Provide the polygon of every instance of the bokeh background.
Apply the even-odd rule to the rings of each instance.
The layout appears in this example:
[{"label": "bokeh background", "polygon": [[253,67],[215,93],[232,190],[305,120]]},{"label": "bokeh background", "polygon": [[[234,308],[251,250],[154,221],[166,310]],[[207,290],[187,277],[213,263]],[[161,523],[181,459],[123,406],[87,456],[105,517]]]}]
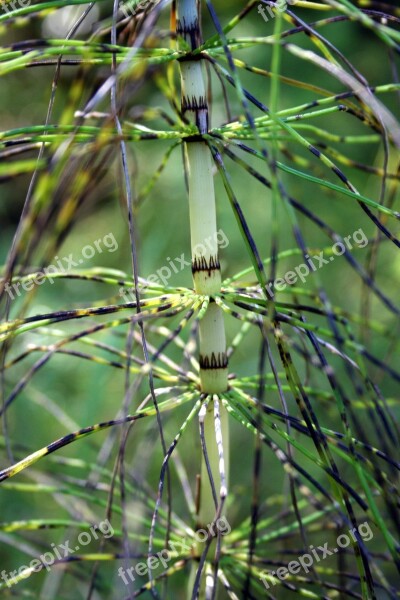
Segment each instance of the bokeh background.
[{"label": "bokeh background", "polygon": [[[66,355],[57,355],[31,380],[8,413],[8,433],[15,456],[22,457],[27,449],[39,448],[70,431],[114,417],[123,399],[125,374],[121,371]],[[190,256],[188,212],[180,147],[174,151],[163,173],[147,199],[134,205],[140,272],[145,277],[168,263],[168,257]],[[119,246],[115,252],[105,251],[84,262],[86,268],[97,266],[113,268],[131,273],[131,254],[118,145],[109,150],[106,171],[73,217],[73,224],[56,256],[81,256],[82,248],[111,232]],[[40,66],[3,75],[0,87],[0,131],[24,127],[45,122],[55,66]],[[343,237],[360,228],[370,237],[376,232],[355,201],[281,172],[282,180],[291,194],[324,220]],[[391,82],[394,76],[386,48],[367,30],[354,23],[339,22],[322,31],[374,86]],[[0,489],[0,520],[45,518],[91,517],[84,502],[53,493],[22,492],[5,486]],[[115,301],[108,286],[98,283],[58,279],[54,284],[46,283],[32,293],[24,314],[33,315],[104,303],[104,298]],[[226,158],[235,191],[262,256],[268,256],[271,248],[271,193]],[[254,448],[252,436],[236,423],[232,425],[230,522],[234,524],[249,516]],[[51,458],[43,471],[40,463],[24,475],[23,481],[41,484],[88,478],[82,461],[95,464],[102,434],[73,444]],[[10,177],[0,164],[0,261],[4,265],[21,215],[30,180],[30,173]],[[126,449],[135,479],[156,490],[161,457],[155,422],[137,425]],[[81,11],[81,7],[69,7],[11,28],[2,22],[0,30],[2,48],[24,40],[62,37]],[[227,277],[251,265],[220,179],[216,178],[219,223],[230,243],[221,253],[222,276]],[[45,533],[0,531],[0,564],[8,573],[22,563],[32,547],[42,548],[65,539],[65,531],[54,530]],[[319,273],[331,302],[353,312],[359,310],[361,282],[346,262],[339,257]],[[165,141],[128,142],[129,166],[134,192],[138,196],[160,164],[171,142]],[[65,576],[71,585],[59,597],[56,593],[60,571],[37,575],[18,585],[17,597],[58,598],[83,598],[89,566],[77,565],[77,578]],[[283,51],[282,74],[340,93],[344,87],[329,75]],[[126,118],[134,119],[142,107],[161,107],[173,116],[172,111],[157,85],[157,68],[138,89],[132,85],[132,99],[127,101]],[[395,299],[400,271],[400,263],[395,247],[383,241],[378,257],[377,280],[383,292]],[[260,341],[255,333],[244,338],[231,363],[231,371],[241,376],[256,373]],[[287,481],[275,459],[266,452],[263,465],[262,497],[288,495]],[[344,112],[320,117],[316,125],[338,135],[354,135],[370,131],[355,117]],[[51,122],[59,122],[67,105],[79,67],[62,67]],[[356,162],[382,168],[384,157],[382,144],[336,145]],[[201,451],[195,423],[179,447],[188,473],[196,472]],[[273,33],[274,21],[266,23],[255,10],[233,31],[239,36],[267,36]],[[379,199],[381,179],[354,168],[347,170],[359,192],[373,199]],[[281,83],[279,109],[314,101],[316,93]],[[241,72],[243,85],[268,106],[270,98],[270,79]],[[264,45],[237,53],[244,61],[264,69],[271,69],[271,46]],[[213,75],[212,126],[228,121],[221,87]],[[330,246],[329,240],[313,225],[299,215],[302,232],[310,248]],[[111,16],[112,3],[98,2],[86,26],[75,36],[84,38],[93,30],[94,24]],[[279,251],[296,246],[283,206],[279,207]],[[299,157],[309,162],[304,169],[317,176],[339,183],[316,159],[289,144]],[[101,597],[123,598],[123,587],[115,575],[114,564],[101,568],[101,577],[114,587]],[[397,363],[388,339],[368,339],[369,347],[380,359]],[[243,1],[215,2],[222,24],[243,8]],[[86,100],[107,74],[106,67],[88,69]],[[4,378],[8,393],[27,372],[32,361],[23,362]],[[372,298],[372,315],[383,325],[396,327],[393,317]],[[105,333],[103,341],[124,348],[126,329]],[[166,436],[171,440],[186,412],[177,410],[174,419],[166,420]],[[36,331],[17,340],[11,355],[41,339]],[[333,405],[315,406],[317,414],[329,413],[331,428],[341,427]],[[191,286],[190,267],[172,277],[169,284]],[[378,376],[387,398],[398,401],[398,387]],[[399,116],[399,95],[391,93],[382,98],[390,111]],[[173,506],[178,512],[186,510],[177,480]],[[240,115],[240,106],[234,92],[228,91],[232,117]],[[128,498],[128,513],[134,518],[142,509],[139,502]],[[10,306],[11,317],[16,316],[27,299],[23,296]],[[278,275],[302,261],[294,259],[280,262]],[[227,318],[227,338],[231,342],[239,327]],[[311,42],[301,33],[291,39],[305,48],[312,48]],[[215,33],[206,11],[203,16],[205,37]],[[172,597],[181,597],[184,575],[170,591]],[[296,14],[310,22],[317,16],[299,8]],[[69,332],[79,330],[81,323],[68,323],[59,328]],[[369,248],[357,250],[357,258],[365,265]],[[162,30],[168,31],[169,18],[167,13],[158,22]],[[8,464],[3,436],[0,467]],[[342,362],[333,360],[339,378],[343,370]],[[155,119],[151,126],[164,128],[164,121]],[[30,260],[33,268],[40,259],[40,252]],[[147,392],[143,383],[134,401]],[[171,350],[171,357],[180,362],[178,350]],[[26,158],[37,156],[37,148],[26,154]],[[49,231],[42,231],[44,249]],[[285,591],[277,591],[277,597],[285,598]],[[76,461],[64,465],[63,457]],[[393,156],[388,169],[396,168]],[[380,548],[378,535],[373,548]],[[98,109],[108,110],[106,101]],[[249,161],[261,171],[260,163]],[[315,285],[311,276],[306,285]],[[124,93],[131,93],[127,82]]]}]

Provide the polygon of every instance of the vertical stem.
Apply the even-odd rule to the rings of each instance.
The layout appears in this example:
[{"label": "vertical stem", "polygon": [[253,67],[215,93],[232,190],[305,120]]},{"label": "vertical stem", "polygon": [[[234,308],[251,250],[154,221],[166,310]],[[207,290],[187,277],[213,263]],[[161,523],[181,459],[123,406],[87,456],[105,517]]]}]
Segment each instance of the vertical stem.
[{"label": "vertical stem", "polygon": [[[213,163],[211,153],[206,142],[202,140],[202,135],[208,132],[208,109],[206,80],[202,58],[198,55],[192,59],[189,55],[180,61],[182,114],[190,122],[197,126],[198,134],[185,144],[185,158],[188,177],[192,264],[192,271],[195,290],[198,294],[210,296],[210,302],[206,312],[199,325],[200,373],[201,392],[211,395],[222,393],[228,389],[228,364],[226,350],[225,328],[223,312],[213,299],[213,294],[217,294],[221,287],[221,273],[218,253],[216,207],[213,173]],[[192,51],[201,45],[201,33],[198,10],[199,0],[177,0],[177,35],[185,40]],[[221,482],[219,472],[219,458],[215,435],[213,408],[213,402],[211,398],[204,421],[204,432],[209,463],[215,488],[218,495]],[[200,500],[197,527],[206,528],[215,519],[216,509],[205,461],[203,457],[201,472]],[[226,473],[228,473],[228,426],[226,410],[221,406],[221,421]],[[193,571],[189,580],[194,582]],[[204,597],[202,590],[199,597]]]},{"label": "vertical stem", "polygon": [[[219,292],[221,287],[221,277],[218,250],[215,194],[212,168],[213,164],[211,154],[206,142],[201,140],[201,135],[208,132],[208,107],[203,60],[197,56],[195,60],[188,58],[180,62],[182,114],[191,122],[197,126],[200,135],[193,140],[186,143],[185,151],[188,176],[192,263],[192,270],[195,289],[198,294],[211,296],[211,301],[204,317],[200,322],[200,374],[202,391],[211,394],[226,391],[228,371],[223,313],[212,299],[212,295]],[[201,35],[196,0],[178,0],[177,34],[183,37],[192,50],[197,48],[201,40]]]}]

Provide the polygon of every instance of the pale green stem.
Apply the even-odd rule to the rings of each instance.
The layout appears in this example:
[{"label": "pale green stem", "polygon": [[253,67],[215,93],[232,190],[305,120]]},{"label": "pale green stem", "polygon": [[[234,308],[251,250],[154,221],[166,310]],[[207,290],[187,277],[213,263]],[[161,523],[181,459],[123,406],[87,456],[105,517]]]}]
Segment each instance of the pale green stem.
[{"label": "pale green stem", "polygon": [[[182,114],[187,120],[197,126],[198,132],[191,140],[186,142],[185,155],[188,182],[193,281],[196,292],[200,295],[210,296],[210,303],[199,325],[200,375],[201,391],[211,396],[226,391],[228,387],[228,364],[226,350],[225,328],[223,311],[211,297],[221,290],[221,276],[218,252],[218,243],[215,193],[213,175],[213,163],[210,149],[202,137],[208,130],[208,111],[206,77],[202,60],[197,57],[196,61],[188,59],[180,61]],[[177,35],[184,39],[192,50],[198,47],[202,41],[197,8],[197,0],[177,0]],[[216,441],[214,410],[214,402],[211,397],[204,418],[204,430],[208,459],[216,493],[216,499],[219,504],[221,483],[220,472],[220,458]],[[201,478],[197,527],[206,529],[215,520],[216,508],[204,457],[201,468]],[[228,414],[220,402],[221,435],[224,452],[225,473],[228,473],[229,452],[228,447]],[[198,563],[194,561],[189,583],[188,597],[190,598]],[[205,598],[204,583],[199,598]],[[209,555],[211,558],[215,547],[213,542]],[[200,543],[198,549],[199,556],[204,548]]]}]

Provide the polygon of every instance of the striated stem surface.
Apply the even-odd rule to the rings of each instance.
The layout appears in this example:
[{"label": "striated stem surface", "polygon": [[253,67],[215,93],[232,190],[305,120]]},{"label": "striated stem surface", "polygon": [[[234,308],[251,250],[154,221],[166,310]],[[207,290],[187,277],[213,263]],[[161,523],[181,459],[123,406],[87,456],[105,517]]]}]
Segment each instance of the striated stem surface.
[{"label": "striated stem surface", "polygon": [[[228,366],[224,317],[222,309],[213,301],[213,295],[221,290],[221,276],[218,249],[218,234],[216,214],[216,202],[213,175],[213,163],[210,150],[206,142],[201,139],[202,134],[208,133],[209,124],[206,79],[203,61],[198,55],[192,60],[189,56],[180,61],[182,114],[191,123],[197,126],[199,134],[185,144],[185,156],[188,181],[193,282],[196,292],[201,295],[210,296],[210,303],[199,325],[200,372],[201,392],[211,396],[204,417],[204,434],[210,470],[214,484],[216,495],[213,494],[206,462],[202,459],[199,507],[197,518],[197,529],[205,529],[215,520],[217,509],[216,502],[220,501],[221,479],[220,475],[221,461],[216,440],[213,394],[220,394],[228,390]],[[185,41],[191,50],[198,48],[202,39],[199,21],[197,0],[177,0],[177,35]],[[229,457],[228,445],[229,437],[227,412],[220,402],[221,429],[218,433],[222,440],[224,451],[224,465],[227,474]],[[198,564],[194,560],[189,583],[188,596],[190,599]],[[205,584],[201,589],[199,598],[206,598]],[[200,543],[197,551],[199,556],[204,549]],[[215,550],[215,541],[209,551]]]}]

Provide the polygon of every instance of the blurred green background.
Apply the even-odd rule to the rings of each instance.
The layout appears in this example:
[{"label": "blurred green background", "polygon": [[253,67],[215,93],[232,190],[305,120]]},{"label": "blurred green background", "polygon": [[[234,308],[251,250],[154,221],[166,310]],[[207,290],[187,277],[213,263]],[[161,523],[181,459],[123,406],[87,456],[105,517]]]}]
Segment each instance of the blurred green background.
[{"label": "blurred green background", "polygon": [[[27,448],[34,450],[75,429],[114,417],[124,396],[124,372],[70,356],[57,355],[32,380],[9,411],[8,427],[14,453],[21,458]],[[140,275],[147,276],[168,263],[168,257],[190,256],[187,200],[183,175],[181,148],[177,147],[150,196],[135,210]],[[81,257],[82,248],[111,232],[118,244],[118,251],[97,254],[83,263],[86,268],[97,266],[116,268],[131,274],[130,246],[126,210],[121,189],[122,175],[117,144],[108,157],[107,173],[74,217],[74,225],[56,255]],[[34,67],[3,76],[0,88],[0,130],[44,123],[55,67]],[[345,237],[360,228],[370,237],[375,231],[359,206],[352,200],[280,172],[289,193],[322,218],[339,234]],[[370,32],[353,23],[340,22],[321,30],[374,86],[391,82],[393,77],[386,49]],[[271,245],[271,193],[226,158],[235,191],[262,256],[269,256]],[[53,285],[46,283],[36,290],[26,314],[33,315],[104,302],[104,297],[114,301],[108,285],[70,280],[57,280]],[[231,462],[231,490],[235,499],[229,510],[231,524],[240,521],[250,512],[254,438],[236,423],[232,427]],[[0,519],[67,517],[71,509],[65,496],[7,490],[0,489]],[[126,450],[138,481],[147,480],[151,489],[156,489],[161,461],[155,421],[136,425]],[[29,174],[0,181],[0,256],[4,265],[17,226],[30,180]],[[220,179],[216,178],[219,223],[230,243],[220,254],[224,278],[251,265]],[[331,302],[350,311],[359,310],[361,283],[345,260],[339,257],[319,273]],[[0,533],[0,564],[7,572],[20,565],[30,541],[43,547],[64,540],[65,532]],[[135,192],[141,191],[161,162],[170,142],[151,141],[128,144],[130,169]],[[61,36],[71,16],[54,16],[1,30],[2,47],[24,40]],[[329,75],[283,51],[282,74],[340,93],[344,88]],[[70,477],[85,479],[88,474],[82,466],[66,465],[54,455],[44,467],[41,463],[24,475],[24,481],[45,483],[52,480],[47,470],[62,482]],[[399,280],[400,264],[393,245],[382,243],[377,265],[379,287],[393,299],[395,282]],[[256,373],[260,341],[255,333],[244,338],[231,363],[231,371],[241,376]],[[353,135],[369,132],[360,121],[345,112],[319,118],[316,125],[337,135]],[[288,492],[281,466],[266,452],[263,464],[262,496],[266,497]],[[155,83],[155,71],[127,105],[133,116],[137,106],[163,107],[172,117],[172,111]],[[350,147],[339,143],[336,147],[358,162],[381,167],[384,159],[382,145],[358,144]],[[51,123],[60,122],[78,67],[64,67],[61,71]],[[95,462],[102,439],[101,434],[64,448],[59,456]],[[188,473],[195,473],[199,463],[200,448],[196,422],[179,446]],[[380,191],[380,179],[362,171],[343,168],[360,192],[377,201]],[[234,35],[265,36],[272,34],[274,21],[267,23],[254,11],[234,31]],[[49,598],[58,575],[55,569],[45,580],[42,573],[17,586],[41,598]],[[314,93],[281,83],[279,109],[316,100]],[[241,72],[243,84],[262,102],[270,104],[270,79]],[[259,46],[236,54],[251,65],[270,70],[272,46]],[[302,232],[310,248],[330,246],[329,240],[312,224],[299,214]],[[212,126],[227,122],[221,87],[213,75]],[[279,251],[296,246],[283,206],[279,207]],[[311,174],[338,183],[331,173],[308,154],[289,143],[289,148],[312,163]],[[244,2],[215,2],[222,24],[243,8]],[[167,439],[171,440],[187,412],[186,406],[165,422]],[[10,391],[28,369],[31,359],[14,368],[12,376],[6,376],[6,391]],[[104,334],[101,341],[124,348],[126,328]],[[22,335],[13,347],[13,355],[41,339],[38,333]],[[389,350],[389,342],[380,338],[370,340],[370,350],[383,360]],[[373,315],[384,326],[394,323],[393,317],[372,299]],[[119,598],[123,592],[122,582],[116,582],[114,564],[101,571],[117,585],[110,597]],[[172,277],[169,284],[191,286],[190,267]],[[87,92],[107,75],[107,68],[91,69]],[[96,5],[97,19],[109,17],[113,5],[107,1]],[[398,116],[399,96],[387,93],[382,100]],[[387,397],[397,399],[398,391],[391,380],[380,382]],[[175,476],[174,509],[184,511],[184,502]],[[279,263],[278,276],[303,261],[296,258]],[[231,112],[235,119],[241,110],[237,99],[229,89]],[[308,49],[313,44],[301,33],[290,39]],[[333,406],[328,420],[332,428],[340,428],[339,418]],[[238,331],[237,323],[227,319],[228,342]],[[73,499],[73,512],[87,518],[84,505]],[[204,37],[215,33],[208,17],[204,12]],[[63,324],[62,331],[80,331],[82,322]],[[128,498],[129,513],[140,512],[140,505]],[[71,579],[71,598],[85,596],[74,587],[77,581]],[[368,250],[358,250],[356,256],[362,264],[367,259]],[[16,315],[23,302],[23,297],[11,307],[11,316]],[[344,373],[341,361],[333,360],[339,378]],[[327,404],[314,407],[320,416],[327,411]],[[76,567],[81,573],[90,573],[90,564]],[[299,10],[295,13],[311,22],[308,12]],[[168,29],[168,15],[159,20],[162,27]],[[136,399],[149,391],[144,383]],[[180,363],[179,352],[171,351],[171,356]],[[8,464],[4,448],[1,467]],[[266,402],[278,403],[275,393]],[[248,160],[262,172],[260,162]],[[161,119],[152,126],[165,127]],[[378,535],[374,547],[380,549]],[[26,156],[35,157],[37,149]],[[310,276],[307,286],[315,284]]]}]

